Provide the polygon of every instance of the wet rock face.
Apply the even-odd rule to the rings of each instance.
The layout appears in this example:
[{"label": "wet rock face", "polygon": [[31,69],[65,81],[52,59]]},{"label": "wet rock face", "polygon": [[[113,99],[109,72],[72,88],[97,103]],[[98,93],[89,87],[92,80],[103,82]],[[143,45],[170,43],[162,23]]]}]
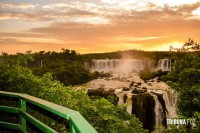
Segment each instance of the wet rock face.
[{"label": "wet rock face", "polygon": [[140,86],[141,84],[141,82],[138,82],[137,85]]},{"label": "wet rock face", "polygon": [[129,88],[133,87],[135,83],[136,82],[132,81],[129,86]]},{"label": "wet rock face", "polygon": [[142,87],[143,90],[147,90],[147,88],[146,87]]},{"label": "wet rock face", "polygon": [[124,95],[124,103],[126,103],[127,99],[127,95]]},{"label": "wet rock face", "polygon": [[152,84],[151,83],[147,83],[148,86],[152,86]]},{"label": "wet rock face", "polygon": [[121,90],[125,91],[129,91],[130,89],[126,87],[122,87],[124,88]]},{"label": "wet rock face", "polygon": [[140,82],[136,82],[132,81],[129,85],[130,90],[132,88],[138,88],[143,84]]},{"label": "wet rock face", "polygon": [[135,114],[137,118],[139,118],[141,122],[142,120],[143,126],[144,128],[150,130],[148,131],[152,131],[154,130],[155,122],[155,114],[154,110],[155,104],[154,98],[148,93],[142,93],[144,94],[133,95],[132,98],[132,114]]},{"label": "wet rock face", "polygon": [[136,89],[136,88],[132,90],[131,93],[136,94],[143,93],[147,92],[147,90],[141,89]]},{"label": "wet rock face", "polygon": [[138,118],[139,118],[142,123],[144,128],[150,131],[154,131],[155,125],[161,125],[166,126],[166,118],[173,118],[175,112],[173,112],[175,107],[172,108],[175,102],[172,97],[171,93],[167,93],[169,88],[166,84],[162,82],[157,78],[150,80],[141,80],[141,78],[137,75],[132,74],[132,77],[123,77],[123,75],[115,75],[111,77],[107,77],[102,79],[97,79],[91,82],[90,84],[90,88],[88,91],[88,95],[95,99],[97,95],[98,98],[103,97],[108,100],[109,100],[110,96],[114,96],[111,98],[115,100],[115,102],[111,102],[115,105],[119,106],[123,104],[127,104],[127,109],[126,109],[129,114],[133,114]]}]

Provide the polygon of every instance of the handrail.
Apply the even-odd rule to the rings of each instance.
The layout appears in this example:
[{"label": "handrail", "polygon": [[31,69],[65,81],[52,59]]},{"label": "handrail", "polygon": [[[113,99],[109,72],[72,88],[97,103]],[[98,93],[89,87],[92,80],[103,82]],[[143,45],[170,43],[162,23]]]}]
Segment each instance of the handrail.
[{"label": "handrail", "polygon": [[26,94],[16,93],[10,92],[0,91],[0,96],[4,96],[14,98],[18,98],[20,103],[20,108],[17,108],[5,106],[0,106],[0,112],[6,112],[19,114],[20,122],[19,124],[10,123],[6,122],[0,121],[0,126],[13,129],[21,130],[21,131],[26,133],[26,121],[28,121],[38,128],[42,131],[44,132],[55,133],[56,131],[46,125],[30,115],[26,111],[26,102],[30,103],[39,107],[55,114],[67,120],[68,120],[70,128],[70,133],[97,133],[97,132],[87,121],[79,112],[72,110],[56,104],[37,98]]}]

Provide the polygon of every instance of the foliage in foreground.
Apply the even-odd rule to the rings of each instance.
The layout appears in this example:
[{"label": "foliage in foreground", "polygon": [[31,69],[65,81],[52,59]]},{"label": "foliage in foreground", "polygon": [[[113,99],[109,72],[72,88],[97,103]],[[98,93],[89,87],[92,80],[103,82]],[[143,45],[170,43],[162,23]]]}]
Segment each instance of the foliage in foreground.
[{"label": "foliage in foreground", "polygon": [[[123,133],[130,132],[134,133],[135,132],[145,132],[140,121],[126,112],[124,107],[117,107],[112,104],[103,98],[93,101],[87,96],[83,90],[74,90],[69,87],[65,87],[59,82],[53,79],[51,74],[47,73],[40,77],[33,75],[31,70],[26,67],[22,67],[26,65],[26,59],[21,55],[17,55],[15,60],[8,58],[3,61],[5,62],[0,62],[0,90],[5,91],[17,92],[24,93],[41,98],[48,101],[79,111],[91,124],[98,132],[105,132],[103,133],[110,132]],[[51,122],[50,118],[46,120]],[[66,128],[63,126],[62,130]],[[28,56],[27,59],[31,59]],[[38,117],[41,118],[39,115],[38,113]],[[37,113],[36,116],[37,118]],[[59,130],[61,129],[56,129]]]}]

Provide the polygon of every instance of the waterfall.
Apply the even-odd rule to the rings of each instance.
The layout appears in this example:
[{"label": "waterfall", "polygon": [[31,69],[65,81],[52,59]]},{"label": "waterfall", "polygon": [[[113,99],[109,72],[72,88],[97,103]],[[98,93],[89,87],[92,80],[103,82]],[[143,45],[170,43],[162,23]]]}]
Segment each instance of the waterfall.
[{"label": "waterfall", "polygon": [[154,107],[155,115],[155,125],[157,126],[162,125],[167,126],[166,123],[166,119],[168,119],[172,118],[177,117],[176,110],[176,101],[177,97],[176,96],[176,92],[174,90],[170,90],[170,89],[168,90],[151,91],[150,91],[152,96],[153,96],[155,103],[155,109]]},{"label": "waterfall", "polygon": [[130,114],[132,114],[132,94],[128,94],[127,97],[127,102],[126,100],[127,106],[127,112]]},{"label": "waterfall", "polygon": [[177,100],[176,96],[176,92],[172,90],[165,90],[167,91],[163,91],[163,99],[164,99],[167,111],[166,115],[167,117],[167,119],[173,118],[177,116],[176,111],[176,98]]},{"label": "waterfall", "polygon": [[[116,104],[121,105],[125,103],[127,104],[127,109],[126,109],[129,114],[132,114],[132,95],[134,95],[130,93],[124,94],[126,93],[119,93],[121,94],[117,94],[117,96],[119,99],[118,98],[118,103]],[[126,99],[124,98],[127,97]]]},{"label": "waterfall", "polygon": [[155,125],[158,126],[163,124],[164,112],[163,108],[159,100],[158,101],[158,96],[154,94],[151,95],[153,96],[155,103],[155,109],[154,107],[155,115]]},{"label": "waterfall", "polygon": [[117,95],[119,99],[117,104],[120,105],[124,104],[124,93],[120,93],[122,94]]},{"label": "waterfall", "polygon": [[161,69],[163,71],[171,71],[171,59],[160,59],[158,62],[157,70]]},{"label": "waterfall", "polygon": [[[93,89],[100,87],[100,89],[103,83],[105,89],[114,90],[114,92],[108,92],[111,93],[115,93],[118,98],[117,106],[119,106],[126,103],[127,107],[126,110],[129,114],[133,114],[143,122],[143,127],[151,131],[155,130],[155,126],[161,126],[167,127],[166,119],[177,117],[176,110],[176,95],[175,91],[171,90],[168,85],[163,82],[157,80],[156,78],[145,82],[137,75],[137,72],[144,69],[144,67],[148,67],[154,70],[162,69],[162,71],[171,71],[171,59],[160,59],[156,67],[154,62],[153,65],[148,65],[148,61],[137,59],[102,59],[100,60],[90,60],[84,63],[87,68],[92,71],[105,72],[113,72],[110,77],[96,79],[90,83]],[[129,89],[123,89],[127,87]]]},{"label": "waterfall", "polygon": [[[96,59],[89,62],[84,62],[85,66],[92,71],[96,71],[101,72],[101,71],[108,72],[112,71],[113,72],[125,73],[138,72],[141,70],[143,70],[145,66],[148,66],[145,62],[144,60],[136,59],[104,59],[96,60]],[[171,59],[160,59],[157,66],[153,66],[158,69],[157,70],[161,69],[163,71],[171,71]]]},{"label": "waterfall", "polygon": [[102,71],[107,72],[112,71],[116,72],[129,73],[134,71],[138,72],[143,69],[145,65],[145,61],[144,60],[136,59],[103,59],[101,60],[92,60],[92,66],[89,68],[93,71],[97,71],[101,72]]},{"label": "waterfall", "polygon": [[[166,119],[177,117],[176,110],[176,94],[174,90],[168,89],[167,90],[163,89],[164,90],[158,89],[160,90],[148,90],[148,92],[136,94],[134,94],[130,92],[124,92],[116,93],[117,97],[119,98],[118,103],[118,105],[122,105],[122,104],[126,103],[127,106],[126,111],[130,114],[135,114],[143,123],[146,128],[152,131],[156,127],[162,126],[167,127]],[[158,133],[160,129],[158,127]],[[137,110],[139,111],[141,112],[137,112]],[[152,101],[153,99],[153,103]],[[152,129],[151,127],[152,125]]]},{"label": "waterfall", "polygon": [[[156,129],[158,133],[162,132],[162,128],[159,127],[162,126],[167,127],[167,119],[173,118],[177,117],[176,110],[176,99],[177,99],[175,91],[170,89],[169,87],[160,82],[156,82],[158,83],[151,84],[157,89],[150,88],[152,87],[147,88],[147,91],[141,91],[142,88],[139,85],[138,87],[133,89],[129,88],[131,90],[124,90],[123,87],[117,89],[114,91],[115,92],[104,89],[107,91],[106,94],[111,95],[113,96],[113,92],[115,95],[114,96],[118,97],[118,101],[116,104],[119,106],[124,104],[127,105],[126,110],[130,115],[133,114],[143,123],[144,128],[150,130],[148,131],[153,131]],[[99,93],[103,93],[105,97],[105,93],[106,92],[102,92],[97,89],[95,94],[94,92],[93,95],[101,96],[100,95]],[[99,79],[97,80],[102,82],[97,82],[102,84],[103,79]],[[141,86],[145,86],[147,83],[143,82]],[[138,91],[139,92],[135,93],[134,89],[137,89]],[[111,82],[111,80],[106,80],[107,82]]]}]

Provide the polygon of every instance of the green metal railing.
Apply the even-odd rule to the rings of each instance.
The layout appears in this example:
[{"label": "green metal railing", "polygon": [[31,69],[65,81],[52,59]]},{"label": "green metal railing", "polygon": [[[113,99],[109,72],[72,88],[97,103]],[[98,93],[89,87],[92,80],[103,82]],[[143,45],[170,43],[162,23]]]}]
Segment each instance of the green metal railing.
[{"label": "green metal railing", "polygon": [[32,124],[42,131],[46,133],[55,133],[56,131],[43,123],[32,116],[26,112],[26,104],[27,102],[46,110],[55,114],[69,121],[70,133],[97,133],[97,132],[86,120],[79,112],[72,110],[56,104],[37,98],[26,94],[15,93],[0,91],[0,96],[1,96],[20,99],[19,100],[20,106],[20,108],[11,107],[5,106],[1,106],[0,104],[0,112],[5,112],[17,114],[19,115],[20,122],[17,124],[6,122],[0,121],[0,126],[6,128],[18,130],[25,133],[27,132],[26,128],[26,121],[30,122]]}]

